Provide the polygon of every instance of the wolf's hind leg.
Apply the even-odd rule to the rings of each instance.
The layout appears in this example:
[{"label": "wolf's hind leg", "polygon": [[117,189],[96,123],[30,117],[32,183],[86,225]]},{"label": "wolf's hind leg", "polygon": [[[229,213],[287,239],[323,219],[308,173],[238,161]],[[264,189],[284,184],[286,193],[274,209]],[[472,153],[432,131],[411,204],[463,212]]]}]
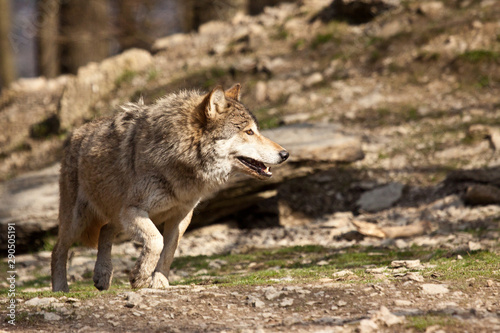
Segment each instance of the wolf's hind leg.
[{"label": "wolf's hind leg", "polygon": [[109,289],[112,280],[113,274],[113,269],[111,257],[111,253],[112,245],[114,238],[116,234],[116,229],[112,221],[102,227],[100,231],[99,237],[97,258],[94,270],[94,277],[93,275],[94,286],[100,291]]},{"label": "wolf's hind leg", "polygon": [[161,252],[163,248],[163,237],[154,224],[149,218],[148,213],[138,208],[130,207],[122,211],[121,216],[121,221],[126,230],[131,233],[131,236],[137,241],[143,243],[143,249],[133,269],[130,274],[130,281],[133,288],[140,288],[147,287],[151,284],[152,274],[157,264]]},{"label": "wolf's hind leg", "polygon": [[169,287],[168,276],[175,252],[183,235],[190,223],[193,213],[193,209],[184,216],[180,215],[181,217],[177,216],[173,219],[170,219],[165,222],[163,234],[164,240],[164,247],[152,278],[151,288],[164,289]]},{"label": "wolf's hind leg", "polygon": [[69,290],[67,279],[67,270],[68,252],[71,245],[79,239],[85,228],[86,224],[87,213],[85,210],[86,205],[77,203],[75,207],[66,207],[60,210],[59,217],[60,222],[59,224],[58,239],[55,245],[52,253],[51,262],[52,290],[55,292],[58,291],[68,292]]}]

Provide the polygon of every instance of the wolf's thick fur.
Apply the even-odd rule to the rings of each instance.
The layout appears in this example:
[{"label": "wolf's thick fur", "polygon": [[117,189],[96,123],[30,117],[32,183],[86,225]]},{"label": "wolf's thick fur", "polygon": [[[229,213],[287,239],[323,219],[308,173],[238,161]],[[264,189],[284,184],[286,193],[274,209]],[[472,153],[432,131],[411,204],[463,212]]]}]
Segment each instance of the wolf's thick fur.
[{"label": "wolf's thick fur", "polygon": [[194,208],[202,197],[225,182],[233,171],[238,170],[260,178],[270,177],[271,173],[264,164],[279,164],[287,159],[288,153],[280,146],[260,134],[254,117],[240,102],[240,84],[224,92],[219,86],[206,95],[196,91],[185,91],[168,95],[152,105],[128,104],[123,107],[123,111],[114,116],[89,123],[75,130],[66,142],[61,166],[60,187],[59,236],[52,254],[52,291],[68,291],[66,267],[69,247],[78,240],[90,246],[97,246],[98,251],[93,280],[99,290],[109,289],[112,277],[111,246],[116,233],[123,230],[145,245],[130,275],[130,280],[133,288],[149,287],[164,288],[168,286],[168,273],[179,241],[189,224]]}]

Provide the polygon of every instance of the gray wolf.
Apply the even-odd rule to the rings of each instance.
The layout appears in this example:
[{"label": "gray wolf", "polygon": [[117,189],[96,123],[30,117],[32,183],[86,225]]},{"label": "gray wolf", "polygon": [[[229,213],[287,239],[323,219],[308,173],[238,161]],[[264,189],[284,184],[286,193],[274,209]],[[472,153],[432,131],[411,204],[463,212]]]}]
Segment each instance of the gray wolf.
[{"label": "gray wolf", "polygon": [[69,248],[76,240],[98,249],[93,279],[95,287],[100,290],[109,289],[113,273],[111,257],[112,240],[119,231],[127,232],[135,240],[143,244],[143,249],[129,276],[132,288],[165,288],[170,285],[167,279],[176,248],[190,221],[195,207],[203,197],[227,181],[232,172],[242,172],[262,180],[273,176],[268,165],[280,164],[288,158],[288,152],[279,145],[260,134],[256,119],[240,101],[240,84],[225,91],[219,85],[208,93],[184,91],[167,95],[151,105],[146,105],[141,101],[124,105],[122,111],[111,117],[90,122],[75,130],[65,142],[60,175],[60,199],[58,240],[53,250],[51,266],[53,291],[69,291],[66,268]]}]

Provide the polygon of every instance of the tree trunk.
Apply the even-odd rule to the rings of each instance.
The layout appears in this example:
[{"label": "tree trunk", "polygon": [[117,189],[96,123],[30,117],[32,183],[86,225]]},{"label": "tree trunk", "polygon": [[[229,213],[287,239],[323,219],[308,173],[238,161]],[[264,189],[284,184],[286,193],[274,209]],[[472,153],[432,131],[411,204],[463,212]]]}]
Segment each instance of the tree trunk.
[{"label": "tree trunk", "polygon": [[1,85],[6,86],[10,85],[17,77],[17,71],[15,65],[14,51],[9,38],[11,31],[11,20],[10,22],[11,13],[9,0],[0,0],[0,77]]},{"label": "tree trunk", "polygon": [[98,62],[110,55],[111,25],[110,8],[107,0],[73,0],[65,1],[61,6],[61,32],[63,40],[62,46],[61,61],[62,68],[65,72],[76,73],[79,67],[87,64],[92,61]]},{"label": "tree trunk", "polygon": [[38,68],[39,74],[48,78],[56,77],[60,72],[59,39],[59,22],[60,0],[40,0],[38,3],[38,9],[40,26],[38,33]]}]

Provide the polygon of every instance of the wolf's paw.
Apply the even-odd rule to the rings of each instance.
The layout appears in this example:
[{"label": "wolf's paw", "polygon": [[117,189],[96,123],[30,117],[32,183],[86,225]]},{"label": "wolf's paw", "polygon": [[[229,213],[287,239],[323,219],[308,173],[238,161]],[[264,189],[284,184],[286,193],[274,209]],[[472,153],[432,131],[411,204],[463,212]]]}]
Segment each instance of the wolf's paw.
[{"label": "wolf's paw", "polygon": [[113,271],[111,270],[103,270],[96,268],[94,271],[93,282],[94,280],[94,285],[97,289],[101,291],[104,290],[108,290],[111,284],[112,279],[113,275]]},{"label": "wolf's paw", "polygon": [[159,272],[154,272],[153,275],[151,283],[149,287],[155,289],[167,289],[169,286],[169,282],[167,278],[163,273]]},{"label": "wolf's paw", "polygon": [[133,289],[139,289],[148,287],[151,285],[152,277],[152,276],[135,275],[131,275],[129,280]]}]

